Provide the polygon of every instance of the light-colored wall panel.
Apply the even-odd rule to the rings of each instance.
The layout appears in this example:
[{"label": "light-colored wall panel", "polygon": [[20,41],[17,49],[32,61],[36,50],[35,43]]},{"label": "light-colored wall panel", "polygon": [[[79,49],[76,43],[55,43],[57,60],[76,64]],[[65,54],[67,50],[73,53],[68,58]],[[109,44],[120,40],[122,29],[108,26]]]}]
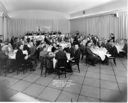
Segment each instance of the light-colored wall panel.
[{"label": "light-colored wall panel", "polygon": [[[72,19],[71,22],[70,29],[71,27],[71,32],[77,31],[81,32],[85,31],[84,32],[88,34],[98,35],[101,37],[103,37],[108,38],[110,33],[114,33],[117,39],[118,38],[126,38],[127,34],[126,33],[127,28],[126,30],[127,14],[127,12],[125,11],[119,11],[118,13],[118,17],[115,16],[110,14],[106,15],[102,15],[90,17],[86,17],[77,19]],[[100,35],[99,34],[100,32]]]}]

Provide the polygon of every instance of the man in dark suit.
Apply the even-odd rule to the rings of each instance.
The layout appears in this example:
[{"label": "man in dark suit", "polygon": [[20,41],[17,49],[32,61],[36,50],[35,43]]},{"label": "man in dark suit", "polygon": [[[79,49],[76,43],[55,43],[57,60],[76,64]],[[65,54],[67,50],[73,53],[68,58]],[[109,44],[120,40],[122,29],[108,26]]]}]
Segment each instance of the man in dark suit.
[{"label": "man in dark suit", "polygon": [[80,56],[81,52],[79,47],[77,43],[75,46],[74,58],[73,58],[77,64],[78,62],[79,64]]},{"label": "man in dark suit", "polygon": [[69,46],[63,49],[68,53],[70,53],[70,56],[71,58],[74,57],[75,53],[74,55],[75,51],[75,50],[74,46],[70,46],[72,45],[70,44],[67,45]]},{"label": "man in dark suit", "polygon": [[72,72],[71,66],[70,62],[67,62],[67,58],[66,54],[63,50],[62,47],[59,47],[59,51],[56,53],[55,58],[57,61],[56,68],[63,66],[64,66],[67,72]]},{"label": "man in dark suit", "polygon": [[66,53],[64,52],[61,46],[59,47],[59,51],[56,53],[55,58],[57,61],[57,66],[60,66],[64,64],[64,63],[61,62],[61,60],[67,61]]},{"label": "man in dark suit", "polygon": [[21,44],[20,46],[19,44],[18,50],[16,54],[16,60],[18,64],[24,63],[25,61],[25,56],[27,55],[23,54],[23,50],[24,46]]},{"label": "man in dark suit", "polygon": [[86,61],[87,62],[89,63],[89,61],[91,65],[95,66],[95,64],[101,59],[99,57],[92,52],[90,48],[91,48],[91,42],[88,42],[86,50],[87,50]]},{"label": "man in dark suit", "polygon": [[74,38],[73,45],[74,45],[78,44],[79,46],[78,35],[80,34],[76,34]]}]

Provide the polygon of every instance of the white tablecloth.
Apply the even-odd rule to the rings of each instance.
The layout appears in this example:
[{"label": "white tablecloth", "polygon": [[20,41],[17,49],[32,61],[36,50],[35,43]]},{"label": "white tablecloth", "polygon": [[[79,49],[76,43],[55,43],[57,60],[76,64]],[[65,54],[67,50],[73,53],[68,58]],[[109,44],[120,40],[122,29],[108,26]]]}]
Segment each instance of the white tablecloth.
[{"label": "white tablecloth", "polygon": [[10,54],[8,55],[9,59],[16,59],[16,54],[14,53],[12,54]]},{"label": "white tablecloth", "polygon": [[52,46],[50,46],[47,48],[47,52],[51,52]]},{"label": "white tablecloth", "polygon": [[110,56],[112,55],[108,54],[106,49],[104,48],[94,48],[96,49],[91,49],[94,54],[98,55],[101,59],[103,62],[105,60],[105,56],[109,57]]},{"label": "white tablecloth", "polygon": [[16,59],[16,56],[17,50],[15,50],[10,54],[8,55],[9,59]]},{"label": "white tablecloth", "polygon": [[63,49],[68,46],[69,43],[61,43],[58,45],[62,46]]},{"label": "white tablecloth", "polygon": [[28,51],[26,50],[24,50],[23,53],[24,54],[28,55]]},{"label": "white tablecloth", "polygon": [[[9,54],[8,55],[9,59],[16,59],[16,56],[17,50],[14,50],[13,53]],[[26,54],[28,57],[28,53],[26,49],[24,52],[23,50],[23,54]]]},{"label": "white tablecloth", "polygon": [[117,52],[119,53],[123,51],[123,47],[125,46],[121,45],[118,44],[114,46],[117,48]]}]

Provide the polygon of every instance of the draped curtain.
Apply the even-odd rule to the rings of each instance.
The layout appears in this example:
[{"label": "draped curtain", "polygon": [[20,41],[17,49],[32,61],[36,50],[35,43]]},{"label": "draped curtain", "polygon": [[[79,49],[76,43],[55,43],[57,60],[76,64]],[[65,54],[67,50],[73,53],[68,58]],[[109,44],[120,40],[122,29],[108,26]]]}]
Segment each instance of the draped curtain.
[{"label": "draped curtain", "polygon": [[121,38],[126,38],[127,34],[126,33],[126,28],[127,16],[127,12],[125,11],[120,11],[116,13],[119,15],[115,16],[111,14],[101,15],[97,16],[89,17],[80,18],[71,20],[70,24],[71,32],[78,31],[82,33],[97,35],[102,38],[109,38],[110,33],[114,33],[116,38],[116,39]]},{"label": "draped curtain", "polygon": [[70,21],[67,19],[62,18],[61,20],[61,18],[57,19],[58,18],[48,19],[34,19],[36,18],[30,19],[21,19],[23,18],[19,19],[13,18],[14,19],[10,19],[8,22],[8,32],[10,36],[15,35],[13,36],[18,36],[23,35],[27,32],[38,31],[39,27],[41,31],[46,31],[44,32],[51,31],[61,31],[63,33],[69,33],[70,29],[69,30],[70,26],[70,22],[69,24]]},{"label": "draped curtain", "polygon": [[8,36],[7,29],[8,25],[7,27],[8,21],[8,17],[3,15],[3,13],[0,17],[0,35],[4,36],[3,37],[3,40],[6,40]]}]

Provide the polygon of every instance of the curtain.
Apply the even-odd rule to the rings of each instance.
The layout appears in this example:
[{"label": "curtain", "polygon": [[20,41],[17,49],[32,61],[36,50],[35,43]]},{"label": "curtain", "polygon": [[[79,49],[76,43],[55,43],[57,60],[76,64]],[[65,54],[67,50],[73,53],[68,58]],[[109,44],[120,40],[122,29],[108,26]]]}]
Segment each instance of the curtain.
[{"label": "curtain", "polygon": [[70,24],[68,19],[61,18],[57,19],[58,18],[48,19],[34,19],[36,18],[30,19],[18,19],[14,18],[16,19],[10,19],[8,25],[9,29],[8,27],[8,30],[9,35],[13,36],[11,35],[18,36],[23,35],[27,32],[38,31],[39,27],[41,31],[46,31],[44,32],[51,31],[61,31],[63,33],[69,33],[70,31]]},{"label": "curtain", "polygon": [[0,35],[3,35],[3,40],[6,40],[7,38],[7,34],[8,36],[7,31],[7,23],[8,25],[7,21],[8,23],[8,18],[6,16],[2,15],[0,17]]},{"label": "curtain", "polygon": [[102,38],[109,38],[110,33],[114,33],[116,38],[116,39],[121,38],[126,38],[127,34],[126,33],[126,28],[127,16],[127,12],[125,11],[118,11],[117,14],[119,15],[115,16],[111,14],[99,15],[100,16],[87,17],[75,19],[71,20],[70,29],[71,27],[71,32],[73,32],[78,31],[82,33],[83,32],[87,34],[90,34],[97,35]]}]

